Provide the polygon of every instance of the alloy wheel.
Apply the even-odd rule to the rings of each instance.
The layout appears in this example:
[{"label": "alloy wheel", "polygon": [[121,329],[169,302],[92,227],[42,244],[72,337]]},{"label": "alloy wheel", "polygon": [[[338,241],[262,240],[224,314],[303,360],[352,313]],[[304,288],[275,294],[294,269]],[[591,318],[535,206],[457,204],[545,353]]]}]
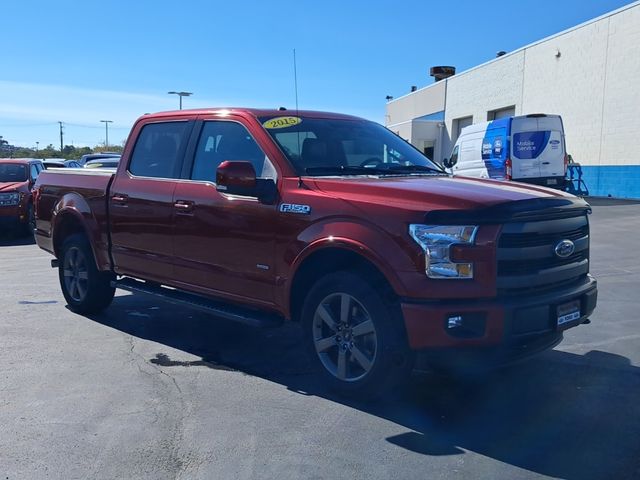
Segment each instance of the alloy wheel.
[{"label": "alloy wheel", "polygon": [[330,294],[319,303],[314,314],[312,326],[313,340],[316,352],[326,370],[340,381],[353,382],[361,379],[369,373],[375,363],[378,352],[378,342],[375,325],[369,313],[357,299],[349,294],[340,292]]},{"label": "alloy wheel", "polygon": [[85,298],[87,294],[89,277],[87,260],[83,252],[78,247],[71,247],[66,253],[64,260],[63,271],[65,288],[72,299],[77,302],[82,302]]}]

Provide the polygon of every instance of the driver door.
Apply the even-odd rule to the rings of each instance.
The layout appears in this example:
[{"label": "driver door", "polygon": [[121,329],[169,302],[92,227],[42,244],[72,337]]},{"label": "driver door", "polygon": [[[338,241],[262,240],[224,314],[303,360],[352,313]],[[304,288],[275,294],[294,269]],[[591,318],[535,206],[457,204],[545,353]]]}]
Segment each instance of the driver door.
[{"label": "driver door", "polygon": [[243,160],[252,162],[258,177],[275,179],[275,170],[272,164],[246,127],[240,121],[228,120],[211,120],[202,122],[190,169],[184,174],[185,178],[175,186],[173,204],[180,207],[175,210],[175,274],[180,287],[209,295],[225,297],[231,300],[250,301],[271,305],[274,301],[275,271],[274,262],[276,218],[276,206],[262,204],[257,198],[226,195],[216,190],[216,169],[223,161]]}]

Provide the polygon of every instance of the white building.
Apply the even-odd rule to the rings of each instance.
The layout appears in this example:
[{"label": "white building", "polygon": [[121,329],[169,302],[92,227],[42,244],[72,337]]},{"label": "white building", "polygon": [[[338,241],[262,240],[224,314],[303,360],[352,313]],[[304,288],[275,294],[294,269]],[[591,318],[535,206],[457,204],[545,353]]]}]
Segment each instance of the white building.
[{"label": "white building", "polygon": [[591,195],[640,198],[640,67],[640,0],[629,5],[445,79],[388,102],[386,109],[386,126],[438,161],[448,156],[461,128],[467,125],[507,116],[534,113],[558,114],[562,116],[565,130],[567,150],[583,168],[584,178]]}]

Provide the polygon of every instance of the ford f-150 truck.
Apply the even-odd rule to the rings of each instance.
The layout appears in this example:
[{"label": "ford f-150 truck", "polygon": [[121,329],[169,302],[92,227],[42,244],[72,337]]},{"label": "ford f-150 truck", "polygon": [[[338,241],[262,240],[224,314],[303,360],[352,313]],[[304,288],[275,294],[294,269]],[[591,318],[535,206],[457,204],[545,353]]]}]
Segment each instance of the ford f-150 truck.
[{"label": "ford f-150 truck", "polygon": [[589,204],[558,190],[489,180],[453,177],[406,142],[379,124],[351,116],[318,112],[232,108],[167,112],[141,116],[133,127],[116,172],[67,170],[41,173],[35,188],[37,245],[54,255],[63,294],[70,308],[79,313],[94,313],[110,305],[116,288],[158,295],[169,301],[209,310],[218,316],[259,326],[276,325],[285,319],[301,323],[308,348],[327,381],[344,392],[369,395],[391,387],[409,373],[417,354],[434,365],[497,363],[556,346],[566,329],[585,323],[596,306],[597,284],[589,274]]}]

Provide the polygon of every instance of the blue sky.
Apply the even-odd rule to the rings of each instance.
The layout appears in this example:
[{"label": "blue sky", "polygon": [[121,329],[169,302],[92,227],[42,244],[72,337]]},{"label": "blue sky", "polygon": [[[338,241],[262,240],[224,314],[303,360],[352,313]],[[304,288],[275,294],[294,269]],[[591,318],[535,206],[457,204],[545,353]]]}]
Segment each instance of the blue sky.
[{"label": "blue sky", "polygon": [[220,106],[295,107],[292,52],[296,48],[300,108],[344,112],[383,122],[386,94],[398,97],[408,92],[412,84],[421,87],[433,82],[427,73],[431,65],[454,65],[461,71],[492,59],[499,50],[511,51],[630,3],[622,0],[583,0],[455,1],[334,1],[216,1],[119,1],[22,0],[3,3],[0,90],[0,135],[14,145],[31,146],[59,145],[58,120],[65,122],[65,144],[93,146],[104,142],[104,119],[113,120],[109,132],[110,144],[123,142],[135,118],[146,112],[176,109],[179,101],[165,92],[172,90],[194,91],[194,96],[184,100],[184,108]]}]

